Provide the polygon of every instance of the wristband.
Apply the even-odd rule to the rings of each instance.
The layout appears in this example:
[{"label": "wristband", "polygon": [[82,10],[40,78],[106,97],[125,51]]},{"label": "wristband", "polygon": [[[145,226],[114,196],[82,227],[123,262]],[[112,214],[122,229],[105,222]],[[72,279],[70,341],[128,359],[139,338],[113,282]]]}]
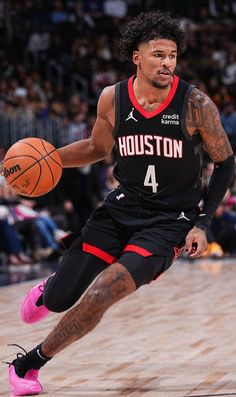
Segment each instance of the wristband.
[{"label": "wristband", "polygon": [[198,224],[195,224],[194,228],[195,227],[196,227],[202,230],[207,234],[208,229],[207,231],[206,227],[203,226]]},{"label": "wristband", "polygon": [[212,220],[210,216],[202,213],[202,214],[199,215],[195,223],[195,226],[203,230],[207,233]]}]

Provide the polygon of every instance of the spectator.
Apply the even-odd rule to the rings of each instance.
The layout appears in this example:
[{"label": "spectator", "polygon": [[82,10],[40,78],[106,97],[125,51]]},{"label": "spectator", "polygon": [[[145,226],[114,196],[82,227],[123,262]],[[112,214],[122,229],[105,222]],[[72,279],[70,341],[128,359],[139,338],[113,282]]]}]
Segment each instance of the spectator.
[{"label": "spectator", "polygon": [[234,151],[236,151],[236,110],[235,105],[233,101],[226,102],[221,113],[221,118],[222,124],[228,136],[230,142]]},{"label": "spectator", "polygon": [[225,202],[221,203],[216,212],[210,230],[210,238],[220,246],[225,254],[232,255],[236,255],[236,212],[229,208]]},{"label": "spectator", "polygon": [[67,234],[59,228],[50,216],[49,211],[44,211],[38,212],[33,209],[36,203],[32,200],[27,200],[20,197],[12,188],[5,183],[0,186],[0,198],[3,205],[0,207],[4,213],[4,217],[10,224],[14,225],[14,229],[21,235],[24,237],[25,244],[25,248],[28,248],[36,259],[39,259],[39,254],[43,257],[48,256],[53,254],[53,257],[60,254],[59,240]]},{"label": "spectator", "polygon": [[53,9],[51,13],[51,22],[56,25],[59,24],[67,23],[69,20],[69,16],[66,10],[65,10],[63,2],[60,0],[54,0],[53,5]]},{"label": "spectator", "polygon": [[227,63],[224,70],[222,74],[222,80],[223,84],[229,87],[232,93],[234,92],[235,94],[236,78],[236,50],[234,49],[232,50],[230,50],[228,57]]},{"label": "spectator", "polygon": [[0,207],[0,236],[1,234],[0,243],[0,251],[6,254],[7,260],[8,265],[14,265],[31,264],[32,260],[24,251],[24,249],[13,227],[9,223],[6,219],[2,219],[3,213]]},{"label": "spectator", "polygon": [[87,127],[86,118],[87,120],[88,107],[86,103],[81,101],[80,96],[76,94],[74,94],[70,97],[69,101],[68,110],[68,139],[69,137],[68,143],[83,139],[87,137]]}]

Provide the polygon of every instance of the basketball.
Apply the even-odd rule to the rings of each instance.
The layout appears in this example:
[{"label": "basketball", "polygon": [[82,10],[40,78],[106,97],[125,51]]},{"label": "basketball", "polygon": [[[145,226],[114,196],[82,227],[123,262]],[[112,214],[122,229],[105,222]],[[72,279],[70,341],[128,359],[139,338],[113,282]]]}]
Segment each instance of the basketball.
[{"label": "basketball", "polygon": [[44,195],[53,189],[57,184],[60,179],[62,172],[62,164],[60,156],[57,150],[53,145],[41,138],[30,137],[20,140],[11,146],[4,157],[3,164],[3,173],[7,181],[16,192],[27,197],[35,197]]}]

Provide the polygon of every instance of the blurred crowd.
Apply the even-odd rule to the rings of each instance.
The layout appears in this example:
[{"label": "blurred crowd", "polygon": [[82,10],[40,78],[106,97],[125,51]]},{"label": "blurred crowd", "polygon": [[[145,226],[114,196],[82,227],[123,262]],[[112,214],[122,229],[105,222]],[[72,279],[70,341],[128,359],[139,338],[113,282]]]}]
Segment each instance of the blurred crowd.
[{"label": "blurred crowd", "polygon": [[[78,168],[64,169],[61,179],[56,187],[49,193],[41,197],[29,198],[18,195],[8,184],[3,176],[0,177],[0,253],[3,253],[3,262],[14,265],[25,264],[31,264],[46,261],[57,261],[61,256],[64,249],[63,239],[71,233],[75,233],[79,231],[95,208],[101,203],[108,192],[115,188],[118,184],[114,178],[112,172],[114,160],[113,155],[108,159],[96,164]],[[4,150],[2,154],[4,157]]]},{"label": "blurred crowd", "polygon": [[236,0],[200,0],[196,1],[184,0],[168,0],[164,2],[157,0],[42,0],[0,0],[0,131],[0,146],[8,147],[20,138],[31,135],[44,137],[56,145],[60,146],[89,135],[94,121],[97,100],[103,88],[131,75],[134,70],[132,63],[122,58],[119,52],[119,42],[120,34],[126,22],[141,11],[146,11],[155,9],[168,10],[178,18],[187,34],[187,50],[178,62],[177,74],[196,85],[210,95],[217,105],[221,113],[224,126],[236,151],[236,112],[235,108],[236,98]]},{"label": "blurred crowd", "polygon": [[[0,0],[0,147],[2,147],[2,157],[11,144],[22,138],[29,136],[38,136],[44,138],[58,147],[89,136],[95,120],[97,100],[103,88],[135,73],[132,63],[122,58],[119,53],[119,40],[121,31],[128,20],[140,12],[157,9],[171,12],[179,19],[187,34],[187,50],[179,59],[176,72],[179,76],[196,85],[210,96],[218,107],[224,127],[236,155],[236,0],[200,0],[196,1],[184,0],[168,0],[164,2],[157,0],[22,0]],[[0,204],[0,231],[6,236],[10,229],[18,241],[11,253],[7,252],[9,262],[35,260],[41,255],[59,253],[58,237],[62,231],[74,231],[82,226],[89,214],[101,201],[106,193],[117,185],[111,173],[114,155],[108,161],[80,169],[64,170],[62,179],[56,189],[44,197],[32,201],[17,197],[1,183]],[[209,255],[221,256],[227,254],[234,254],[236,250],[236,219],[235,204],[236,188],[234,180],[232,185],[216,215],[209,236]],[[203,175],[203,189],[206,188],[213,165],[206,157]],[[14,211],[20,206],[32,214],[24,219],[18,219]],[[0,250],[9,245],[1,240]],[[33,229],[34,241],[30,241]],[[230,236],[231,244],[224,236]]]}]

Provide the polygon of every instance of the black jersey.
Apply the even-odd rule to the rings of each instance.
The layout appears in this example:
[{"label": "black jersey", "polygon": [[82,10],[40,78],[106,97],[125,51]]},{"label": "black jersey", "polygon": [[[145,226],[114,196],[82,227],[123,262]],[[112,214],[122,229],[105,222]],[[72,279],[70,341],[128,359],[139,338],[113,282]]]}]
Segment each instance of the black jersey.
[{"label": "black jersey", "polygon": [[186,118],[187,104],[190,93],[194,87],[174,75],[172,86],[168,96],[162,105],[152,112],[148,112],[141,107],[135,97],[133,89],[134,76],[129,79],[117,83],[115,87],[115,120],[114,137],[117,148],[117,157],[114,169],[114,176],[119,182],[122,189],[133,198],[141,202],[143,207],[158,209],[185,210],[195,207],[199,202],[201,198],[200,186],[201,182],[202,154],[202,143],[200,135],[189,136],[186,127]]}]

